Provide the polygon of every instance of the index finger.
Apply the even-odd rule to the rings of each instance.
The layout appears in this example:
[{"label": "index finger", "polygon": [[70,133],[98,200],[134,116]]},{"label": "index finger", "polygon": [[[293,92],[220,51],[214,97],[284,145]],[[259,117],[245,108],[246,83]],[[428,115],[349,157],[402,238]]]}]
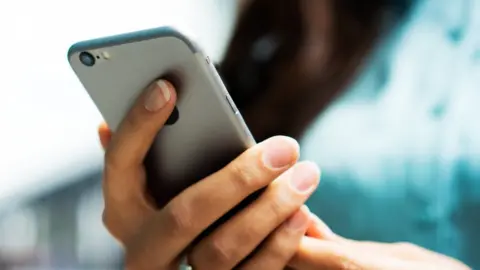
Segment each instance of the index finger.
[{"label": "index finger", "polygon": [[176,99],[176,95],[172,84],[164,80],[160,80],[150,85],[147,89],[137,100],[116,131],[107,150],[106,157],[106,163],[107,167],[124,168],[141,165],[157,134],[161,128],[168,119],[173,110]]},{"label": "index finger", "polygon": [[249,149],[221,170],[202,180],[187,189],[167,204],[155,217],[153,222],[143,230],[141,236],[127,246],[126,264],[134,269],[145,267],[144,263],[148,263],[151,268],[161,268],[173,260],[199,236],[202,232],[253,193],[268,185],[277,177],[292,166],[297,161],[299,154],[298,144],[294,140],[283,137],[276,137],[256,145]]}]

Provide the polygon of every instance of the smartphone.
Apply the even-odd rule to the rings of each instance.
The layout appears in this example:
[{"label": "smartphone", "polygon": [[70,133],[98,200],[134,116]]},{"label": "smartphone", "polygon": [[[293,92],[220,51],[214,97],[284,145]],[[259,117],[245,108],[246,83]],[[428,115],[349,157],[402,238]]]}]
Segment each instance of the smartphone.
[{"label": "smartphone", "polygon": [[68,52],[68,60],[76,75],[111,129],[115,131],[137,98],[148,85],[159,78],[165,78],[173,83],[177,91],[178,98],[175,109],[166,124],[159,132],[145,160],[147,175],[147,188],[159,207],[163,206],[175,196],[191,185],[223,167],[256,142],[252,136],[211,61],[196,44],[172,27],[162,27],[79,42],[71,46]]}]

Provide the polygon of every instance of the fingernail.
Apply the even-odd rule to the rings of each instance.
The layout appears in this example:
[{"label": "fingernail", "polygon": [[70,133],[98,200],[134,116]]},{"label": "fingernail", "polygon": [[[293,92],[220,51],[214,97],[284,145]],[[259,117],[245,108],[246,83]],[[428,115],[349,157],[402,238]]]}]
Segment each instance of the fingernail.
[{"label": "fingernail", "polygon": [[287,225],[289,229],[296,230],[304,229],[310,220],[310,212],[308,208],[304,205],[292,216],[287,220]]},{"label": "fingernail", "polygon": [[263,161],[266,166],[272,169],[278,169],[283,168],[295,162],[298,157],[299,149],[298,143],[295,140],[288,137],[279,136],[269,139],[264,142],[263,155]]},{"label": "fingernail", "polygon": [[312,162],[304,162],[299,164],[293,168],[293,172],[290,180],[292,186],[297,192],[304,193],[311,191],[319,182],[320,172],[316,164]]},{"label": "fingernail", "polygon": [[151,112],[155,112],[161,109],[167,104],[171,97],[170,88],[166,81],[162,80],[159,80],[154,84],[150,87],[149,91],[146,96],[145,101],[145,105],[144,105],[146,109],[147,110]]}]

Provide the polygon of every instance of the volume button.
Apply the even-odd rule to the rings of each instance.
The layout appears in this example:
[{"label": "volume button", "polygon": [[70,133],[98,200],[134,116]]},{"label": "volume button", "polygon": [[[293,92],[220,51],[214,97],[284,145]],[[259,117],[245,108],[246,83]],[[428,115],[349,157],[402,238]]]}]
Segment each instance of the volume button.
[{"label": "volume button", "polygon": [[209,56],[205,56],[205,61],[207,65],[211,70],[211,74],[213,75],[213,79],[224,89],[222,89],[225,95],[225,98],[234,114],[238,114],[239,112],[237,108],[226,89],[220,76],[210,57]]},{"label": "volume button", "polygon": [[235,114],[239,113],[238,112],[238,110],[233,101],[229,95],[226,95],[225,97],[227,101],[230,106],[230,107]]}]

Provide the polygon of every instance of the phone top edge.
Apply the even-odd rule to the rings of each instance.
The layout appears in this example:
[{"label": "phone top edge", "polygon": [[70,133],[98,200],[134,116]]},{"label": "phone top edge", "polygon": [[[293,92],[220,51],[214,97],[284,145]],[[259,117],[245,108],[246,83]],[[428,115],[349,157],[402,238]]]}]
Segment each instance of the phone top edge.
[{"label": "phone top edge", "polygon": [[179,31],[172,27],[168,26],[154,28],[131,32],[99,38],[83,41],[78,42],[72,45],[69,49],[67,55],[69,61],[73,54],[83,51],[95,50],[101,48],[148,40],[163,37],[174,37],[179,39],[185,43],[190,49],[194,53],[200,53],[202,52],[200,48],[186,36]]}]

